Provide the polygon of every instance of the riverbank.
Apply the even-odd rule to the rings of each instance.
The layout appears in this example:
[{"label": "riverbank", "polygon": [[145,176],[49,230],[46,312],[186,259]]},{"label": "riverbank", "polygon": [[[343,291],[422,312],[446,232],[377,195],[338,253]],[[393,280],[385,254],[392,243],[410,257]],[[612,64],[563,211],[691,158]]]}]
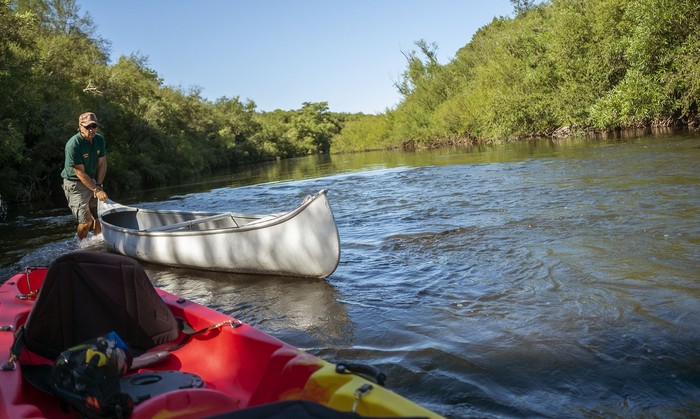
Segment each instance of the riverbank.
[{"label": "riverbank", "polygon": [[515,142],[564,140],[574,138],[597,139],[602,140],[633,139],[643,137],[657,137],[673,135],[691,135],[700,132],[700,126],[685,126],[674,124],[669,125],[653,125],[606,130],[594,129],[584,129],[570,126],[558,128],[547,135],[534,134],[516,139],[506,140],[482,140],[471,138],[465,138],[426,142],[409,141],[398,146],[386,148],[390,150],[416,151],[436,149],[444,147],[463,147],[467,149],[474,146],[503,144]]}]

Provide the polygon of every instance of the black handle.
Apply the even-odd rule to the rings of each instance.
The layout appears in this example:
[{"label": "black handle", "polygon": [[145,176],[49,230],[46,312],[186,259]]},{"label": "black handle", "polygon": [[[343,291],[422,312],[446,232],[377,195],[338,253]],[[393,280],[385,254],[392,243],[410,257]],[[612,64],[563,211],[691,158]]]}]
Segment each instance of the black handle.
[{"label": "black handle", "polygon": [[377,368],[369,365],[345,362],[338,362],[336,365],[336,373],[345,374],[353,373],[368,379],[381,386],[385,386],[386,375]]}]

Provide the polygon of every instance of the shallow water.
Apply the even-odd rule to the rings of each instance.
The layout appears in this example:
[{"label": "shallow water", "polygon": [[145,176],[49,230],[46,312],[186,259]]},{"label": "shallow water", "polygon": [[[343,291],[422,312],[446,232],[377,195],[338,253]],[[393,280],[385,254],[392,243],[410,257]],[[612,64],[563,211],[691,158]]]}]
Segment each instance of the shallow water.
[{"label": "shallow water", "polygon": [[[342,254],[338,270],[326,280],[246,276],[145,266],[157,286],[221,310],[328,360],[345,359],[372,364],[388,374],[388,387],[448,417],[601,417],[620,416],[682,417],[697,415],[700,402],[700,135],[675,135],[599,142],[575,141],[529,143],[472,150],[442,150],[420,153],[372,153],[288,161],[186,187],[130,202],[146,207],[224,210],[261,213],[290,210],[306,195],[327,188],[341,236]],[[11,218],[0,226],[6,253],[3,277],[23,266],[44,264],[79,245],[71,238],[73,224],[62,208]],[[47,233],[24,241],[6,240],[24,231]],[[86,244],[88,249],[104,251],[99,237]]]}]

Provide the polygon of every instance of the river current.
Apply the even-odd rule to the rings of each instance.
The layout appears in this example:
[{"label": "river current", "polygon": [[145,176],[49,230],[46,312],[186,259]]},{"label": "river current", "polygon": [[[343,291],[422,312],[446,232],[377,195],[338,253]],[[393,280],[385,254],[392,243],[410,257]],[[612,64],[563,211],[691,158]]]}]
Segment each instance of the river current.
[{"label": "river current", "polygon": [[[145,265],[155,285],[224,312],[327,360],[350,360],[376,366],[388,375],[387,387],[448,417],[688,417],[700,413],[700,134],[677,134],[627,139],[541,141],[463,150],[453,149],[409,153],[389,152],[326,156],[279,162],[194,184],[123,199],[123,203],[144,207],[265,213],[290,210],[307,195],[326,188],[341,236],[341,262],[334,274],[323,280],[234,275]],[[11,214],[0,224],[3,279],[26,266],[45,265],[57,256],[79,247],[72,237],[74,226],[66,208]],[[107,251],[99,237],[89,240],[88,249]]]}]

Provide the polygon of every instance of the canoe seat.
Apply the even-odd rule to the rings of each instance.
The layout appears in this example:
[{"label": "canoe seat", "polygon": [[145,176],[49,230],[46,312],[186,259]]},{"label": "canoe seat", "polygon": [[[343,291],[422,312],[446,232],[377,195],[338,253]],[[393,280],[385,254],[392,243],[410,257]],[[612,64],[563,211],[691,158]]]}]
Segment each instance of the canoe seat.
[{"label": "canoe seat", "polygon": [[[142,231],[149,232],[172,231],[183,229],[191,230],[195,227],[204,227],[198,230],[209,228],[221,228],[219,227],[206,227],[201,225],[221,220],[228,220],[233,222],[230,226],[236,227],[238,226],[232,213],[224,213],[196,219],[184,221],[176,223],[151,227]],[[227,227],[230,225],[224,225]]]}]

